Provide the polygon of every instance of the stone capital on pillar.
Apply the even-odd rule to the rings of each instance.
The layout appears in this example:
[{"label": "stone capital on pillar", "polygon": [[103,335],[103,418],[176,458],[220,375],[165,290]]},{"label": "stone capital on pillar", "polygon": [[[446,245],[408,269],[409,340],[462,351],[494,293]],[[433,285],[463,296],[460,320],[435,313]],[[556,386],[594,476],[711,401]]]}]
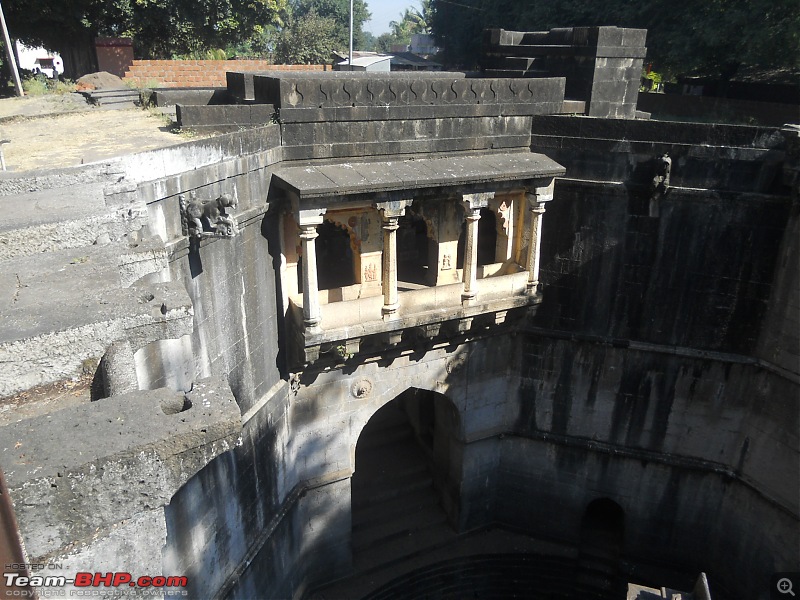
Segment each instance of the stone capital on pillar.
[{"label": "stone capital on pillar", "polygon": [[536,208],[534,205],[539,205],[553,200],[554,192],[554,179],[550,179],[548,184],[545,186],[539,186],[528,188],[526,191],[526,198],[531,209]]},{"label": "stone capital on pillar", "polygon": [[324,216],[328,208],[324,207],[309,206],[301,201],[299,197],[291,195],[290,198],[291,211],[297,224],[301,227],[305,225],[318,225],[322,224]]},{"label": "stone capital on pillar", "polygon": [[401,199],[399,200],[392,200],[375,202],[374,205],[382,214],[383,219],[386,220],[390,218],[398,218],[405,215],[405,209],[413,203],[413,199]]},{"label": "stone capital on pillar", "polygon": [[322,224],[327,208],[302,209],[296,208],[293,211],[295,220],[300,227],[315,226]]},{"label": "stone capital on pillar", "polygon": [[487,208],[490,200],[494,198],[495,192],[482,192],[484,193],[462,194],[461,201],[464,207],[468,212],[473,211],[478,211],[482,208]]}]

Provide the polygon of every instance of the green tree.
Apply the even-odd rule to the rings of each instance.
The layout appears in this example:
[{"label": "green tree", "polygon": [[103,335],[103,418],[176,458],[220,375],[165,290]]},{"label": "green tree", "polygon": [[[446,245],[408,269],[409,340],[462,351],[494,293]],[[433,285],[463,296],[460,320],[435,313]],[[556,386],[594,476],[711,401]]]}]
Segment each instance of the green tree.
[{"label": "green tree", "polygon": [[278,35],[276,40],[274,57],[275,63],[286,64],[317,64],[328,63],[336,46],[336,40],[335,36],[336,24],[333,19],[317,15],[316,11],[312,10],[303,16],[293,16]]},{"label": "green tree", "polygon": [[410,45],[412,34],[423,34],[430,33],[430,29],[428,25],[428,16],[430,13],[430,0],[423,0],[421,11],[411,7],[405,9],[400,15],[400,20],[390,22],[391,32],[385,33],[378,37],[376,41],[376,49],[381,52],[390,52],[393,45]]},{"label": "green tree", "polygon": [[11,35],[30,45],[42,45],[63,55],[66,69],[74,76],[87,67],[95,36],[128,36],[133,38],[137,56],[145,58],[167,58],[173,55],[226,47],[252,37],[260,27],[281,23],[288,10],[287,0],[25,0],[6,0],[4,7]]},{"label": "green tree", "polygon": [[[320,17],[332,19],[335,23],[334,38],[336,43],[334,49],[343,51],[349,48],[349,0],[294,0],[292,6],[293,14],[297,17],[307,16],[312,10]],[[364,0],[353,0],[353,40],[354,48],[363,48],[366,42],[363,27],[364,23],[369,20],[371,16]]]}]

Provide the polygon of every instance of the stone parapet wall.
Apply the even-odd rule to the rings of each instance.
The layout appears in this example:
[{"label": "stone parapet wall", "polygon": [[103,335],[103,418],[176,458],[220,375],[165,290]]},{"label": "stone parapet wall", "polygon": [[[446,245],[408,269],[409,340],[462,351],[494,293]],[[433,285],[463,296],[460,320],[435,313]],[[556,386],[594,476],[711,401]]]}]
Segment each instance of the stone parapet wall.
[{"label": "stone parapet wall", "polygon": [[303,71],[324,71],[331,68],[327,65],[275,65],[266,60],[135,60],[125,73],[124,80],[140,87],[222,87],[226,86],[226,71],[257,71],[272,70]]},{"label": "stone parapet wall", "polygon": [[[556,116],[535,116],[533,120],[532,150],[546,154],[567,167],[569,178],[623,182],[627,187],[636,186],[646,189],[652,184],[656,160],[666,152],[672,159],[670,186],[741,193],[788,193],[782,181],[780,162],[783,153],[784,137],[775,128],[635,120],[616,121],[582,117]],[[701,146],[695,142],[698,138],[705,140]]]},{"label": "stone parapet wall", "polygon": [[256,75],[254,81],[256,103],[272,103],[279,109],[281,121],[285,123],[333,121],[345,119],[355,121],[398,119],[419,119],[461,117],[510,116],[559,113],[563,104],[564,94],[564,79],[554,78],[537,80],[523,79],[465,79],[461,77],[379,77],[363,79],[324,77],[281,78]]},{"label": "stone parapet wall", "polygon": [[638,96],[637,108],[652,114],[652,118],[689,121],[700,120],[704,122],[717,121],[779,127],[786,123],[798,122],[800,118],[800,109],[797,104],[781,102],[782,98],[775,96],[775,102],[758,101],[739,99],[688,95],[641,92]]},{"label": "stone parapet wall", "polygon": [[564,79],[465,79],[462,74],[439,73],[434,75],[392,75],[373,78],[336,76],[277,76],[254,75],[254,95],[256,103],[267,103],[276,106],[282,132],[284,159],[328,158],[518,148],[526,148],[530,143],[530,115],[560,113],[564,102]]}]

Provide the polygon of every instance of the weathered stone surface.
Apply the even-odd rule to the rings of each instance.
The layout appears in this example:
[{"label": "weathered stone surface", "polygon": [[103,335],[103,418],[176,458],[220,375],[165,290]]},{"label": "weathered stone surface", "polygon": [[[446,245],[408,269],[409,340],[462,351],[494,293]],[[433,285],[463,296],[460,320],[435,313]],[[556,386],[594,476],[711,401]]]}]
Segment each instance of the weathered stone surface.
[{"label": "weathered stone surface", "polygon": [[239,444],[241,426],[238,408],[225,383],[215,380],[198,381],[191,393],[186,394],[185,411],[167,415],[162,406],[176,395],[165,389],[148,392],[133,392],[95,403],[62,410],[57,416],[47,415],[17,422],[0,428],[1,460],[29,556],[33,562],[58,555],[77,541],[88,540],[100,530],[104,532],[126,519],[168,504],[174,492],[212,458]]},{"label": "weathered stone surface", "polygon": [[225,105],[205,106],[177,104],[177,121],[180,127],[198,130],[235,130],[245,127],[258,127],[270,124],[275,116],[274,106],[267,104],[239,105]]},{"label": "weathered stone surface", "polygon": [[[109,181],[102,198],[120,227],[110,227],[108,246],[19,257],[3,262],[6,334],[12,345],[30,331],[36,344],[3,355],[3,377],[29,386],[28,371],[56,372],[120,339],[132,345],[117,364],[134,361],[133,370],[110,376],[122,389],[165,385],[190,392],[193,407],[182,413],[184,394],[136,391],[3,428],[0,449],[32,557],[74,561],[83,568],[188,575],[191,595],[294,597],[345,573],[353,563],[350,478],[362,429],[377,411],[410,387],[446,395],[453,436],[434,440],[438,498],[459,531],[498,523],[554,541],[575,554],[586,506],[602,496],[624,509],[626,548],[636,559],[693,573],[709,569],[712,584],[730,585],[744,598],[758,597],[770,572],[794,567],[798,547],[797,330],[796,219],[782,136],[771,130],[534,116],[549,103],[499,102],[489,109],[458,96],[475,82],[452,75],[395,79],[405,87],[388,110],[373,101],[387,90],[363,75],[326,79],[330,98],[316,97],[294,121],[126,158],[103,170],[63,175],[70,181]],[[348,334],[307,347],[323,364],[289,373],[289,286],[297,295],[297,269],[283,273],[299,250],[281,242],[296,235],[297,222],[277,215],[284,189],[320,199],[341,189],[374,200],[378,191],[392,200],[430,184],[467,193],[466,186],[506,185],[492,161],[506,155],[517,182],[538,171],[513,166],[530,153],[532,124],[534,151],[568,167],[543,220],[540,310],[531,322],[478,301],[451,319],[436,311],[438,294],[460,296],[460,274],[451,255],[440,286],[421,285],[407,291],[409,321],[368,321],[336,300],[337,289],[321,292],[352,333],[374,327],[371,345]],[[241,232],[236,238],[191,245],[181,235],[178,196],[194,191],[203,200],[234,193]],[[635,56],[612,50],[563,58],[577,77],[597,73],[609,112],[619,116],[634,107],[617,78],[633,76]],[[316,216],[330,204],[334,226],[361,235],[372,278],[359,302],[381,311],[381,217],[356,216],[336,202],[320,200]],[[420,233],[458,253],[459,216],[423,206]],[[648,209],[652,160],[670,151],[674,168],[655,217]],[[0,190],[54,189],[57,175],[0,182]],[[624,30],[598,30],[597,47],[626,46]],[[549,81],[546,95],[564,111],[563,82]],[[551,41],[572,46],[576,30],[550,31]],[[487,203],[501,227],[510,221],[497,198]],[[309,77],[274,78],[291,97],[291,82],[317,81]],[[145,224],[164,244],[129,234]],[[239,411],[243,414],[242,446],[224,453],[235,442]],[[213,374],[228,381],[204,388],[195,379]],[[334,157],[346,160],[280,164],[284,160]],[[510,303],[517,286],[490,295]],[[532,237],[515,230],[521,253]],[[632,33],[629,48],[644,45],[643,35]],[[435,92],[437,105],[413,103]],[[205,393],[213,412],[199,413]],[[513,35],[534,45],[538,34]],[[225,411],[215,412],[215,400],[224,397]],[[347,119],[301,122],[300,117]],[[438,156],[388,157],[429,152]]]},{"label": "weathered stone surface", "polygon": [[387,162],[353,163],[312,167],[281,167],[275,171],[273,180],[275,185],[303,201],[323,198],[327,201],[344,195],[373,194],[407,191],[412,197],[429,189],[436,189],[445,194],[448,188],[489,184],[493,191],[507,185],[523,187],[533,181],[556,176],[564,173],[565,169],[542,154],[514,153],[452,158],[434,158]]},{"label": "weathered stone surface", "polygon": [[[547,32],[518,32],[499,29],[485,30],[483,44],[483,66],[487,73],[497,72],[498,65],[506,76],[566,77],[566,97],[586,102],[586,114],[599,117],[633,119],[642,63],[646,53],[645,43],[646,30],[611,27],[576,27],[551,30]],[[522,63],[526,59],[536,61],[536,65]]]},{"label": "weathered stone surface", "polygon": [[[544,153],[565,165],[571,178],[593,180],[606,180],[622,182],[628,187],[647,186],[652,179],[655,159],[667,152],[673,161],[672,187],[680,187],[720,190],[720,194],[735,192],[771,193],[781,187],[781,176],[776,153],[783,143],[780,134],[775,129],[722,125],[708,125],[631,120],[624,120],[615,134],[610,120],[582,117],[554,116],[533,118],[532,149]],[[692,143],[693,136],[702,132],[706,141],[702,146]]]},{"label": "weathered stone surface", "polygon": [[258,102],[275,104],[282,123],[356,120],[426,119],[440,117],[467,117],[558,113],[563,99],[564,80],[558,78],[537,80],[523,79],[468,79],[438,76],[413,78],[402,77],[366,78],[272,78],[256,76],[256,91],[263,90]]},{"label": "weathered stone surface", "polygon": [[153,91],[153,100],[157,106],[162,107],[175,106],[179,104],[186,105],[201,106],[225,104],[231,100],[231,92],[230,88],[210,88],[198,89],[176,88],[162,88]]},{"label": "weathered stone surface", "polygon": [[0,353],[4,366],[0,380],[0,396],[5,396],[38,384],[51,382],[81,374],[84,361],[101,357],[109,344],[124,337],[137,349],[155,340],[181,336],[192,330],[192,305],[182,286],[166,283],[143,283],[123,289],[119,271],[119,252],[115,247],[105,246],[53,252],[42,255],[34,263],[26,257],[10,260],[0,264],[0,278],[6,282],[5,306],[0,324]]}]

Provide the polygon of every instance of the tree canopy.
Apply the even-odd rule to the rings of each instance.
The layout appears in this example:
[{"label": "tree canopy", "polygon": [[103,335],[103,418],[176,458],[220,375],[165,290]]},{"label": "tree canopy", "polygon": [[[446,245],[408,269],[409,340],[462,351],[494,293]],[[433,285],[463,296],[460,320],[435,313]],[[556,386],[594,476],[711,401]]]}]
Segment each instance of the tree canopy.
[{"label": "tree canopy", "polygon": [[[349,48],[349,0],[293,0],[292,11],[295,17],[299,19],[304,17],[313,11],[319,17],[331,19],[334,23],[334,30],[333,35],[335,43],[335,49],[342,51]],[[363,27],[364,23],[369,20],[371,16],[368,10],[365,0],[353,0],[353,38],[354,48],[363,48],[367,42]]]},{"label": "tree canopy", "polygon": [[391,32],[382,34],[376,39],[376,49],[382,52],[390,52],[393,45],[406,45],[410,44],[412,34],[430,33],[430,28],[428,22],[430,15],[430,0],[422,0],[422,11],[412,7],[406,8],[400,15],[400,21],[390,21]]},{"label": "tree canopy", "polygon": [[137,56],[145,58],[165,58],[211,48],[223,48],[254,36],[262,29],[270,24],[281,25],[288,12],[288,0],[23,0],[5,0],[4,8],[11,36],[29,45],[41,46],[60,52],[65,57],[65,67],[73,46],[90,43],[97,36],[124,36],[133,38]]},{"label": "tree canopy", "polygon": [[291,17],[288,23],[277,36],[275,46],[274,57],[275,63],[290,64],[318,64],[328,62],[336,44],[335,36],[336,24],[333,19],[319,16],[313,10],[302,17]]},{"label": "tree canopy", "polygon": [[446,57],[451,64],[471,68],[477,64],[482,29],[489,27],[499,27],[512,30],[541,31],[556,27],[607,25],[648,29],[648,61],[653,62],[655,68],[674,73],[694,72],[729,77],[745,66],[761,68],[798,68],[800,64],[800,14],[795,0],[641,0],[597,0],[591,3],[580,0],[431,0],[430,25],[439,45],[445,48]]}]

